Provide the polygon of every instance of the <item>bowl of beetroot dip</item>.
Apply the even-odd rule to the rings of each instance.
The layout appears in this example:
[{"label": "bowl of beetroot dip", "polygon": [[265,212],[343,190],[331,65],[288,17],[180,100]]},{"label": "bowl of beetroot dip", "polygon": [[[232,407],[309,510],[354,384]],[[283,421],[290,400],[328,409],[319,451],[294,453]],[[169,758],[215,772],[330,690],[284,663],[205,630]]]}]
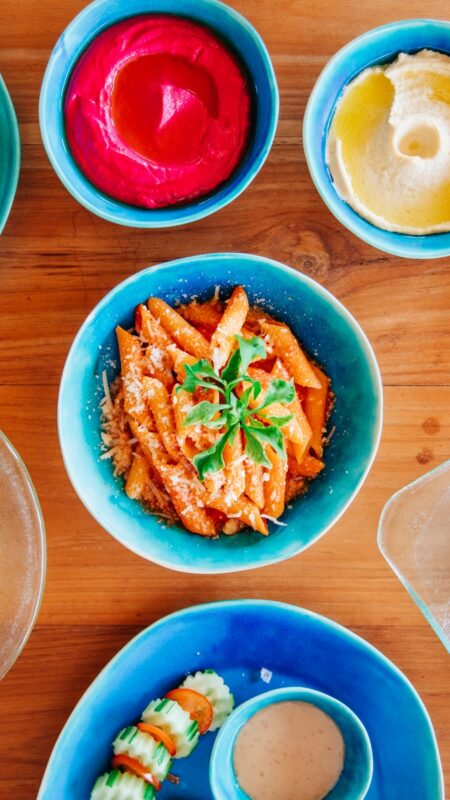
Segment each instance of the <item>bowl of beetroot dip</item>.
[{"label": "bowl of beetroot dip", "polygon": [[109,221],[142,228],[165,227],[191,222],[215,212],[236,198],[251,182],[264,163],[272,144],[278,119],[279,97],[274,71],[264,43],[253,27],[238,12],[215,0],[95,0],[74,19],[57,42],[46,69],[40,97],[40,123],[43,142],[54,169],[69,192],[86,208]]}]

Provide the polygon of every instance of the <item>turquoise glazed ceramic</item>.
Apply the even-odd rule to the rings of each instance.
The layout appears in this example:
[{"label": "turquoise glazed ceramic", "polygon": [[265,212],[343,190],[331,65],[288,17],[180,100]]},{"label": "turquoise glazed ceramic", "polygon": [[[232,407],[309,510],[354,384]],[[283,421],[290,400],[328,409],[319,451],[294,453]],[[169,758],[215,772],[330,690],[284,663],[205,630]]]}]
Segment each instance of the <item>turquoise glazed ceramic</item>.
[{"label": "turquoise glazed ceramic", "polygon": [[372,30],[352,41],[337,53],[329,62],[321,74],[311,94],[304,117],[303,140],[305,155],[312,178],[322,198],[336,218],[355,235],[376,248],[395,255],[411,258],[435,258],[450,255],[450,233],[431,234],[426,236],[414,236],[382,230],[362,218],[340,197],[335,189],[326,163],[325,152],[326,139],[336,103],[348,83],[366,67],[393,61],[400,52],[413,52],[426,48],[443,52],[450,55],[450,23],[446,21],[420,19],[396,22]]},{"label": "turquoise glazed ceramic", "polygon": [[2,232],[10,213],[17,186],[20,168],[20,144],[19,131],[16,114],[9,94],[3,79],[0,75],[0,233]]},{"label": "turquoise glazed ceramic", "polygon": [[212,753],[210,769],[210,780],[212,792],[215,800],[249,800],[247,793],[242,790],[237,781],[233,765],[233,756],[235,744],[240,731],[253,715],[270,705],[281,702],[298,701],[310,703],[319,708],[334,720],[341,732],[345,743],[345,757],[343,770],[337,783],[327,795],[327,800],[362,800],[366,795],[372,778],[373,762],[370,740],[364,727],[359,719],[348,706],[328,695],[305,687],[280,688],[257,696],[237,708],[228,719],[218,734]]},{"label": "turquoise glazed ceramic", "polygon": [[[393,664],[368,643],[330,620],[293,606],[264,601],[242,600],[198,606],[181,611],[157,622],[130,642],[100,674],[77,705],[61,733],[49,762],[37,800],[87,800],[96,777],[108,769],[112,751],[111,743],[120,729],[138,719],[148,702],[178,685],[187,673],[212,667],[223,676],[239,704],[268,690],[298,685],[329,694],[349,707],[363,723],[372,744],[374,769],[367,800],[444,800],[442,774],[435,737],[426,709],[411,684]],[[181,778],[178,786],[165,782],[158,796],[159,800],[212,800],[208,776],[211,750],[215,740],[215,734],[207,733],[189,758],[175,760],[173,771]]]},{"label": "turquoise glazed ceramic", "polygon": [[[62,182],[75,199],[95,214],[115,223],[142,228],[161,228],[192,222],[215,212],[234,200],[252,181],[266,160],[274,138],[278,119],[279,103],[277,83],[269,55],[261,38],[247,20],[231,8],[216,0],[120,0],[96,0],[84,9],[70,24],[59,39],[49,60],[42,87],[40,101],[40,123],[43,142],[52,165]],[[253,134],[247,153],[230,178],[214,192],[194,202],[153,210],[126,205],[100,192],[88,181],[73,160],[66,141],[63,112],[64,95],[71,71],[86,47],[101,31],[124,18],[140,14],[160,12],[188,17],[212,29],[236,52],[247,71],[253,92],[254,108]]]},{"label": "turquoise glazed ceramic", "polygon": [[[58,412],[60,442],[67,471],[75,489],[88,509],[102,526],[127,547],[145,558],[180,571],[210,573],[248,569],[289,558],[314,542],[341,516],[361,486],[376,453],[382,424],[382,391],[379,372],[373,352],[362,330],[344,307],[321,286],[295,270],[256,256],[237,254],[213,254],[179,260],[137,273],[110,292],[89,315],[73,343],[62,375]],[[324,367],[331,379],[336,401],[328,429],[336,428],[326,452],[326,468],[307,493],[286,510],[283,519],[287,527],[272,525],[268,538],[252,532],[210,540],[174,527],[168,528],[125,494],[122,480],[113,478],[111,463],[101,459],[99,403],[103,395],[102,373],[105,369],[110,382],[119,371],[115,331],[115,325],[132,326],[134,307],[154,294],[175,305],[196,296],[203,300],[211,296],[218,284],[225,299],[234,286],[242,283],[248,293],[251,304],[257,303],[291,326],[306,348]]]}]

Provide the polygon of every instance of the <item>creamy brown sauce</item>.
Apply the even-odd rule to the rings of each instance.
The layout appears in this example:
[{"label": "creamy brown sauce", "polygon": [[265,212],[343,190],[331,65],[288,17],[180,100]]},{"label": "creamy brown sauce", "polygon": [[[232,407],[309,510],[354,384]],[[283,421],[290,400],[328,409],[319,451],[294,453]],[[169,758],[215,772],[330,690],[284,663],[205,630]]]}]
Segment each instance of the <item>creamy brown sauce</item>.
[{"label": "creamy brown sauce", "polygon": [[247,722],[238,735],[234,751],[234,767],[238,783],[252,800],[322,800],[337,782],[344,764],[344,741],[340,729],[328,715],[312,704],[301,701],[286,701],[272,704],[258,712]]}]

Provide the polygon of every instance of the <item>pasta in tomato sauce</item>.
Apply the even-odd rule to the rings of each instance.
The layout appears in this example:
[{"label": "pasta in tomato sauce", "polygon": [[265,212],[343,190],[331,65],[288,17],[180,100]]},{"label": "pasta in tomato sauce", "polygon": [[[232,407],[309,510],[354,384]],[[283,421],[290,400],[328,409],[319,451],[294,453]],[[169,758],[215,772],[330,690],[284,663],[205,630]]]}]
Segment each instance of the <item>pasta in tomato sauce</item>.
[{"label": "pasta in tomato sauce", "polygon": [[111,459],[115,475],[123,477],[126,495],[142,503],[151,512],[182,525],[191,532],[215,539],[220,533],[232,535],[247,527],[267,536],[269,520],[279,524],[286,504],[307,490],[308,483],[323,470],[327,423],[334,399],[329,378],[305,352],[287,324],[279,322],[259,308],[250,306],[244,287],[236,287],[226,303],[221,303],[217,291],[213,298],[203,303],[195,301],[173,308],[162,299],[153,297],[136,308],[133,330],[116,329],[122,371],[110,387],[103,375],[105,395],[102,401],[102,459]]}]

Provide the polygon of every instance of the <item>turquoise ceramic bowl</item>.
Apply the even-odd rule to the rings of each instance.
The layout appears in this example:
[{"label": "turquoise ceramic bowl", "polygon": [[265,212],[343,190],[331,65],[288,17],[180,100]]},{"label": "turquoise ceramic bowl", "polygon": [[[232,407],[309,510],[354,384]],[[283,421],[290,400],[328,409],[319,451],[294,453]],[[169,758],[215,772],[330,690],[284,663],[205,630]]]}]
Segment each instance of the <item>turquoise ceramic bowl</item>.
[{"label": "turquoise ceramic bowl", "polygon": [[[59,437],[67,472],[81,500],[101,525],[128,548],[147,559],[180,571],[208,573],[235,571],[261,566],[291,557],[310,545],[329,529],[343,513],[363,483],[377,450],[382,425],[382,388],[375,356],[362,330],[346,309],[324,288],[302,274],[279,263],[251,255],[235,254],[213,254],[184,259],[142,271],[123,282],[110,292],[89,315],[79,332],[68,355],[61,382],[58,411]],[[337,401],[329,424],[336,429],[326,453],[326,468],[312,484],[308,493],[287,509],[283,518],[286,527],[271,525],[270,537],[262,537],[254,532],[222,537],[212,541],[175,527],[166,529],[137,502],[126,497],[122,481],[113,478],[111,464],[101,459],[99,402],[103,395],[101,372],[106,371],[110,382],[119,370],[115,326],[132,327],[134,307],[152,295],[160,296],[172,305],[196,296],[205,299],[213,294],[215,286],[221,285],[224,297],[239,283],[245,287],[251,303],[258,302],[280,319],[289,323],[308,351],[317,358],[331,378]]]},{"label": "turquoise ceramic bowl", "polygon": [[335,217],[354,234],[375,248],[399,256],[410,258],[435,258],[448,256],[450,252],[450,233],[431,234],[426,236],[415,236],[386,231],[374,226],[356,213],[337,193],[327,166],[325,156],[326,139],[336,103],[348,83],[367,67],[394,60],[400,52],[414,52],[425,48],[441,51],[450,55],[450,22],[424,19],[395,22],[372,30],[355,39],[339,51],[328,63],[321,74],[312,92],[305,112],[303,128],[303,145],[308,166],[313,180],[322,198]]},{"label": "turquoise ceramic bowl", "polygon": [[294,687],[277,689],[255,697],[236,708],[219,732],[212,753],[210,768],[210,784],[215,800],[249,800],[249,796],[239,786],[233,764],[234,747],[238,736],[243,727],[257,712],[272,704],[289,701],[301,701],[313,704],[331,717],[340,729],[345,743],[345,755],[343,771],[336,785],[327,795],[327,800],[362,800],[366,795],[372,779],[373,767],[372,749],[368,735],[362,723],[349,707],[329,695],[304,687]]},{"label": "turquoise ceramic bowl", "polygon": [[20,139],[17,119],[12,102],[3,78],[0,75],[0,233],[2,232],[10,213],[17,187],[20,168]]},{"label": "turquoise ceramic bowl", "polygon": [[[56,44],[45,72],[40,99],[40,123],[42,139],[49,158],[61,181],[78,202],[97,215],[118,224],[142,228],[161,228],[189,223],[209,215],[222,208],[239,196],[252,181],[261,168],[269,153],[276,131],[279,108],[279,98],[276,80],[269,54],[260,36],[245,18],[228,6],[216,0],[115,0],[96,0],[84,9],[68,26]],[[65,135],[63,104],[66,87],[73,68],[87,46],[102,30],[125,18],[144,13],[165,13],[188,17],[212,29],[237,52],[248,73],[254,96],[254,113],[253,134],[246,155],[228,180],[214,192],[194,202],[160,209],[145,209],[127,205],[108,196],[94,187],[79,169],[71,155]]]}]

